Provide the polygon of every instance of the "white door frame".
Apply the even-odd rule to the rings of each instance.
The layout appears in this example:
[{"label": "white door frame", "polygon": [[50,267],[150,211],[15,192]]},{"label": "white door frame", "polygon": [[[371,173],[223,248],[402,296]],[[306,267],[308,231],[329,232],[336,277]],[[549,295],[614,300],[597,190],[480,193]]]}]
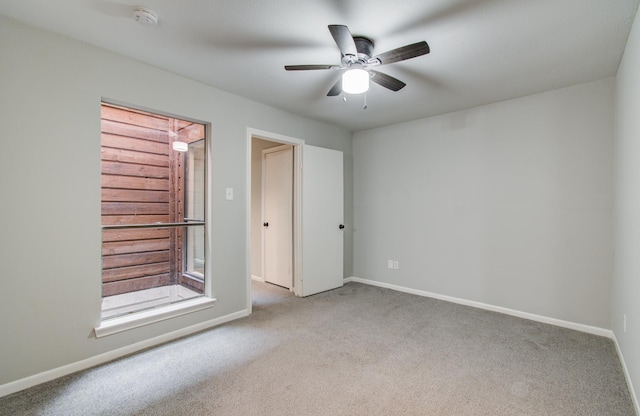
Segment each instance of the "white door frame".
[{"label": "white door frame", "polygon": [[247,168],[246,199],[246,248],[245,259],[247,312],[252,313],[251,284],[251,194],[252,140],[254,138],[280,143],[292,145],[294,158],[293,165],[293,262],[293,292],[298,296],[302,295],[298,293],[298,289],[301,285],[302,271],[301,263],[302,255],[301,221],[302,217],[301,212],[301,169],[302,147],[305,142],[304,140],[248,127],[247,130],[247,155],[246,164]]}]

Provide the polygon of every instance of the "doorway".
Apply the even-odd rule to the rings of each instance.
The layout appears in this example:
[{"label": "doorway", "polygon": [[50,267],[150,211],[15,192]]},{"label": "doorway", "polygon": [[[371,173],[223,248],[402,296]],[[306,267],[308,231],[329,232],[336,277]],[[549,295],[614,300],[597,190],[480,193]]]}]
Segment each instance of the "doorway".
[{"label": "doorway", "polygon": [[[296,174],[301,148],[305,141],[297,139],[266,132],[248,129],[249,160],[250,171],[248,188],[250,192],[249,198],[250,210],[248,221],[250,225],[249,230],[250,247],[248,265],[252,281],[260,283],[270,282],[288,289],[292,295],[296,295],[296,274],[299,269],[297,265],[299,256],[297,255],[299,248],[296,244],[296,234],[299,229],[299,179]],[[265,252],[264,237],[267,232],[275,231],[278,227],[270,220],[265,220],[264,212],[270,208],[265,205],[263,190],[265,179],[263,165],[266,155],[273,155],[272,161],[281,166],[283,158],[291,161],[290,201],[279,201],[289,207],[290,214],[289,229],[281,234],[286,234],[288,238],[281,241],[274,251],[290,253],[290,259],[282,260],[291,266],[289,272],[283,280],[274,279],[269,276],[269,261],[264,258],[270,254]],[[251,288],[252,284],[248,281],[247,290],[248,306],[250,311],[253,298]],[[289,155],[285,156],[280,150],[289,149]],[[264,226],[268,221],[270,226]]]},{"label": "doorway", "polygon": [[291,291],[295,296],[304,297],[343,286],[343,231],[345,227],[343,223],[343,161],[344,157],[342,151],[308,145],[302,140],[249,128],[247,128],[247,242],[247,252],[246,263],[247,267],[246,294],[248,313],[252,311],[251,281],[264,279],[262,265],[262,233],[264,225],[262,218],[262,146],[266,148],[284,145],[290,145],[293,150],[293,217],[292,236],[293,256],[292,266],[293,284]]}]

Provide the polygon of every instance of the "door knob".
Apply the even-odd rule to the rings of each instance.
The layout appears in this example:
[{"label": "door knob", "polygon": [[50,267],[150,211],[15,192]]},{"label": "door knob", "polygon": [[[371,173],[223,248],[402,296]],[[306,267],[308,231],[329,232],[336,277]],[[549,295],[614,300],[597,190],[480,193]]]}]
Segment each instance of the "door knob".
[{"label": "door knob", "polygon": [[263,225],[264,227],[268,227],[269,225],[269,223],[268,222],[264,222]]},{"label": "door knob", "polygon": [[339,227],[340,231],[341,230],[345,228],[345,225],[344,224],[340,224]]}]

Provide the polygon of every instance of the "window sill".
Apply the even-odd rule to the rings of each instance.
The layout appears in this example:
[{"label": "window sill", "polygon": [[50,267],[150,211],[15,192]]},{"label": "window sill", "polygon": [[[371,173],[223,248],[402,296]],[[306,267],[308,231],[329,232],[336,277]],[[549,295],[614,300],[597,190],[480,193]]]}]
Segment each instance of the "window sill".
[{"label": "window sill", "polygon": [[150,324],[194,312],[209,308],[213,306],[215,299],[207,297],[199,297],[199,298],[180,302],[163,307],[106,320],[101,322],[99,326],[94,328],[96,338],[99,338]]}]

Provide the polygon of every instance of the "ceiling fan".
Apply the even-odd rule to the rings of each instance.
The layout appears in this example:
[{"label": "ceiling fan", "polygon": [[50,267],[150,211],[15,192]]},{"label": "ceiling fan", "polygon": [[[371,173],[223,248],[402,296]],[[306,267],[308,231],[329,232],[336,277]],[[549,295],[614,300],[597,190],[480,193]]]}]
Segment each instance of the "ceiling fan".
[{"label": "ceiling fan", "polygon": [[370,80],[392,91],[398,91],[404,87],[406,83],[386,74],[370,68],[401,61],[428,54],[430,49],[427,43],[423,41],[401,47],[373,56],[373,41],[365,37],[353,36],[346,25],[329,25],[328,27],[342,55],[340,65],[286,65],[285,70],[289,71],[312,70],[346,70],[329,91],[327,96],[338,96],[342,91],[352,94],[364,93],[368,90]]}]

